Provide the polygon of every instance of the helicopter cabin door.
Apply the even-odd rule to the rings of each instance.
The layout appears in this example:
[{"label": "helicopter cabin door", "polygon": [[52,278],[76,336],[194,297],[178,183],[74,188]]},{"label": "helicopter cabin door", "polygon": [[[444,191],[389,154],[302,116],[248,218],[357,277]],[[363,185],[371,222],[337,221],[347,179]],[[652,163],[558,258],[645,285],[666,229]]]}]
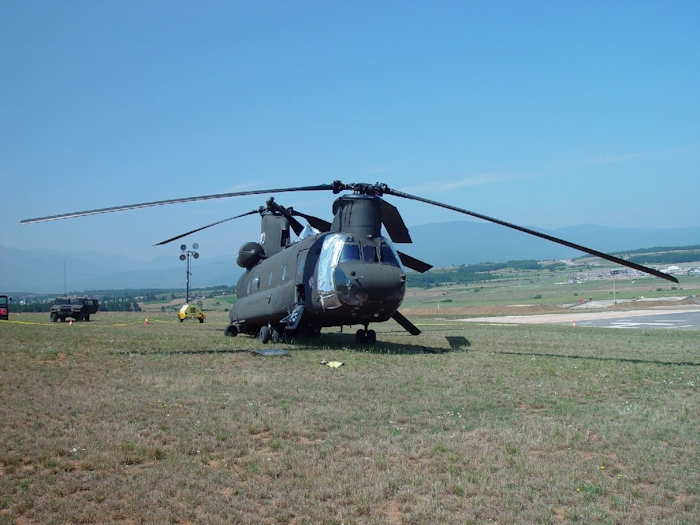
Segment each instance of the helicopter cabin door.
[{"label": "helicopter cabin door", "polygon": [[310,299],[310,291],[308,288],[308,284],[305,279],[305,272],[306,260],[309,250],[306,249],[301,251],[297,255],[297,262],[295,278],[296,292],[296,297],[297,303],[305,304],[308,296]]}]

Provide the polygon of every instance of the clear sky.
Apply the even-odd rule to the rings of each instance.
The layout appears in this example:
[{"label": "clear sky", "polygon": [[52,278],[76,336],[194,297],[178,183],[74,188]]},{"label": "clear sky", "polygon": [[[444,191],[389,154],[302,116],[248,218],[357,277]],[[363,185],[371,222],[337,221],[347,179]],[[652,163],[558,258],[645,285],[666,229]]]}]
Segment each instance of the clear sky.
[{"label": "clear sky", "polygon": [[[101,251],[148,258],[179,253],[177,247],[152,247],[154,243],[174,235],[260,206],[267,196],[201,202],[22,226],[20,219],[116,205],[250,189],[346,182],[384,182],[393,188],[524,225],[550,229],[585,223],[614,227],[700,227],[700,2],[412,1],[0,1],[0,244],[11,247]],[[259,222],[255,216],[212,228],[185,241],[200,243],[202,255],[235,255],[241,242],[258,238]],[[409,225],[467,219],[459,214],[393,198]],[[277,195],[281,204],[329,218],[333,194],[305,193]]]}]

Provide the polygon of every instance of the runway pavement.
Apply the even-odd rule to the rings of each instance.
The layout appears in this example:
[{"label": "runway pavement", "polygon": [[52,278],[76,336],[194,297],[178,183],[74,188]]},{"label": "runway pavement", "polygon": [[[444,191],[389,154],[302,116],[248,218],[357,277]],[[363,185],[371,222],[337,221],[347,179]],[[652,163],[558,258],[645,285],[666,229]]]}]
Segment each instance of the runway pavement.
[{"label": "runway pavement", "polygon": [[598,327],[642,329],[652,328],[700,330],[700,306],[690,306],[686,305],[682,307],[663,307],[629,311],[591,312],[570,312],[558,314],[488,317],[462,319],[458,321],[484,323],[511,324],[567,324],[577,327]]},{"label": "runway pavement", "polygon": [[632,317],[608,319],[599,319],[579,322],[577,326],[590,326],[614,328],[655,328],[678,329],[687,329],[696,330],[700,329],[700,312],[674,312],[672,313],[661,313]]}]

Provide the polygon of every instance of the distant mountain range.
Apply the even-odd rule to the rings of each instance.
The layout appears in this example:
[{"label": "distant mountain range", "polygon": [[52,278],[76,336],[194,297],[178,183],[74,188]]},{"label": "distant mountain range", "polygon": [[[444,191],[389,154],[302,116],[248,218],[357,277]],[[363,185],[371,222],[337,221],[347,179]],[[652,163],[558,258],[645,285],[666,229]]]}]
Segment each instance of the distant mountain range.
[{"label": "distant mountain range", "polygon": [[[185,288],[186,278],[186,264],[173,257],[158,257],[145,262],[134,260],[124,256],[116,256],[92,252],[79,252],[67,253],[45,250],[24,250],[0,246],[0,292],[5,293],[49,293],[62,294],[64,290],[64,263],[65,267],[65,288],[69,293],[90,290],[112,290],[154,288],[162,289]],[[192,267],[191,285],[194,289],[225,284],[234,284],[243,271],[235,264],[235,253],[230,257],[218,257],[207,260],[199,259]]]},{"label": "distant mountain range", "polygon": [[[399,245],[400,250],[431,263],[437,267],[485,262],[504,262],[521,259],[565,259],[579,257],[583,253],[548,241],[494,224],[465,221],[457,221],[445,223],[424,225],[411,227],[410,231],[414,245]],[[588,224],[552,230],[535,228],[531,229],[606,253],[623,252],[627,250],[660,246],[683,246],[700,244],[700,227],[656,229],[611,228]]]},{"label": "distant mountain range", "polygon": [[[159,257],[146,262],[136,261],[125,256],[113,256],[94,252],[66,253],[43,250],[25,250],[0,246],[0,293],[64,293],[64,260],[65,262],[65,287],[70,292],[102,289],[185,288],[185,264],[171,257]],[[562,259],[579,257],[581,252],[493,224],[463,221],[414,226],[409,229],[414,243],[397,245],[399,250],[439,267],[486,262],[504,262],[523,259]],[[610,228],[593,225],[581,225],[553,230],[537,230],[544,233],[604,252],[618,252],[656,246],[683,246],[700,244],[700,227],[661,229],[632,229]],[[235,264],[236,252],[232,252],[230,257],[218,257],[207,260],[199,259],[193,268],[191,286],[196,288],[234,284],[243,271]]]}]

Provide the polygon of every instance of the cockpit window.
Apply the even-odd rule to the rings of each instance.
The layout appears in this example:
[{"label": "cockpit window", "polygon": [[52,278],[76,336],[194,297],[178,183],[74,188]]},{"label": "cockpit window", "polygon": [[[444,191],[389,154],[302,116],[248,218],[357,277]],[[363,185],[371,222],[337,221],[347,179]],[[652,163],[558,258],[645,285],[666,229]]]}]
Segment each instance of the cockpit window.
[{"label": "cockpit window", "polygon": [[389,244],[382,240],[381,243],[381,258],[383,263],[392,265],[400,267],[397,255]]},{"label": "cockpit window", "polygon": [[360,254],[359,245],[354,242],[346,241],[342,249],[340,257],[340,262],[355,261],[360,261]]},{"label": "cockpit window", "polygon": [[363,257],[364,262],[378,262],[377,255],[377,251],[375,245],[365,245],[362,247]]}]

